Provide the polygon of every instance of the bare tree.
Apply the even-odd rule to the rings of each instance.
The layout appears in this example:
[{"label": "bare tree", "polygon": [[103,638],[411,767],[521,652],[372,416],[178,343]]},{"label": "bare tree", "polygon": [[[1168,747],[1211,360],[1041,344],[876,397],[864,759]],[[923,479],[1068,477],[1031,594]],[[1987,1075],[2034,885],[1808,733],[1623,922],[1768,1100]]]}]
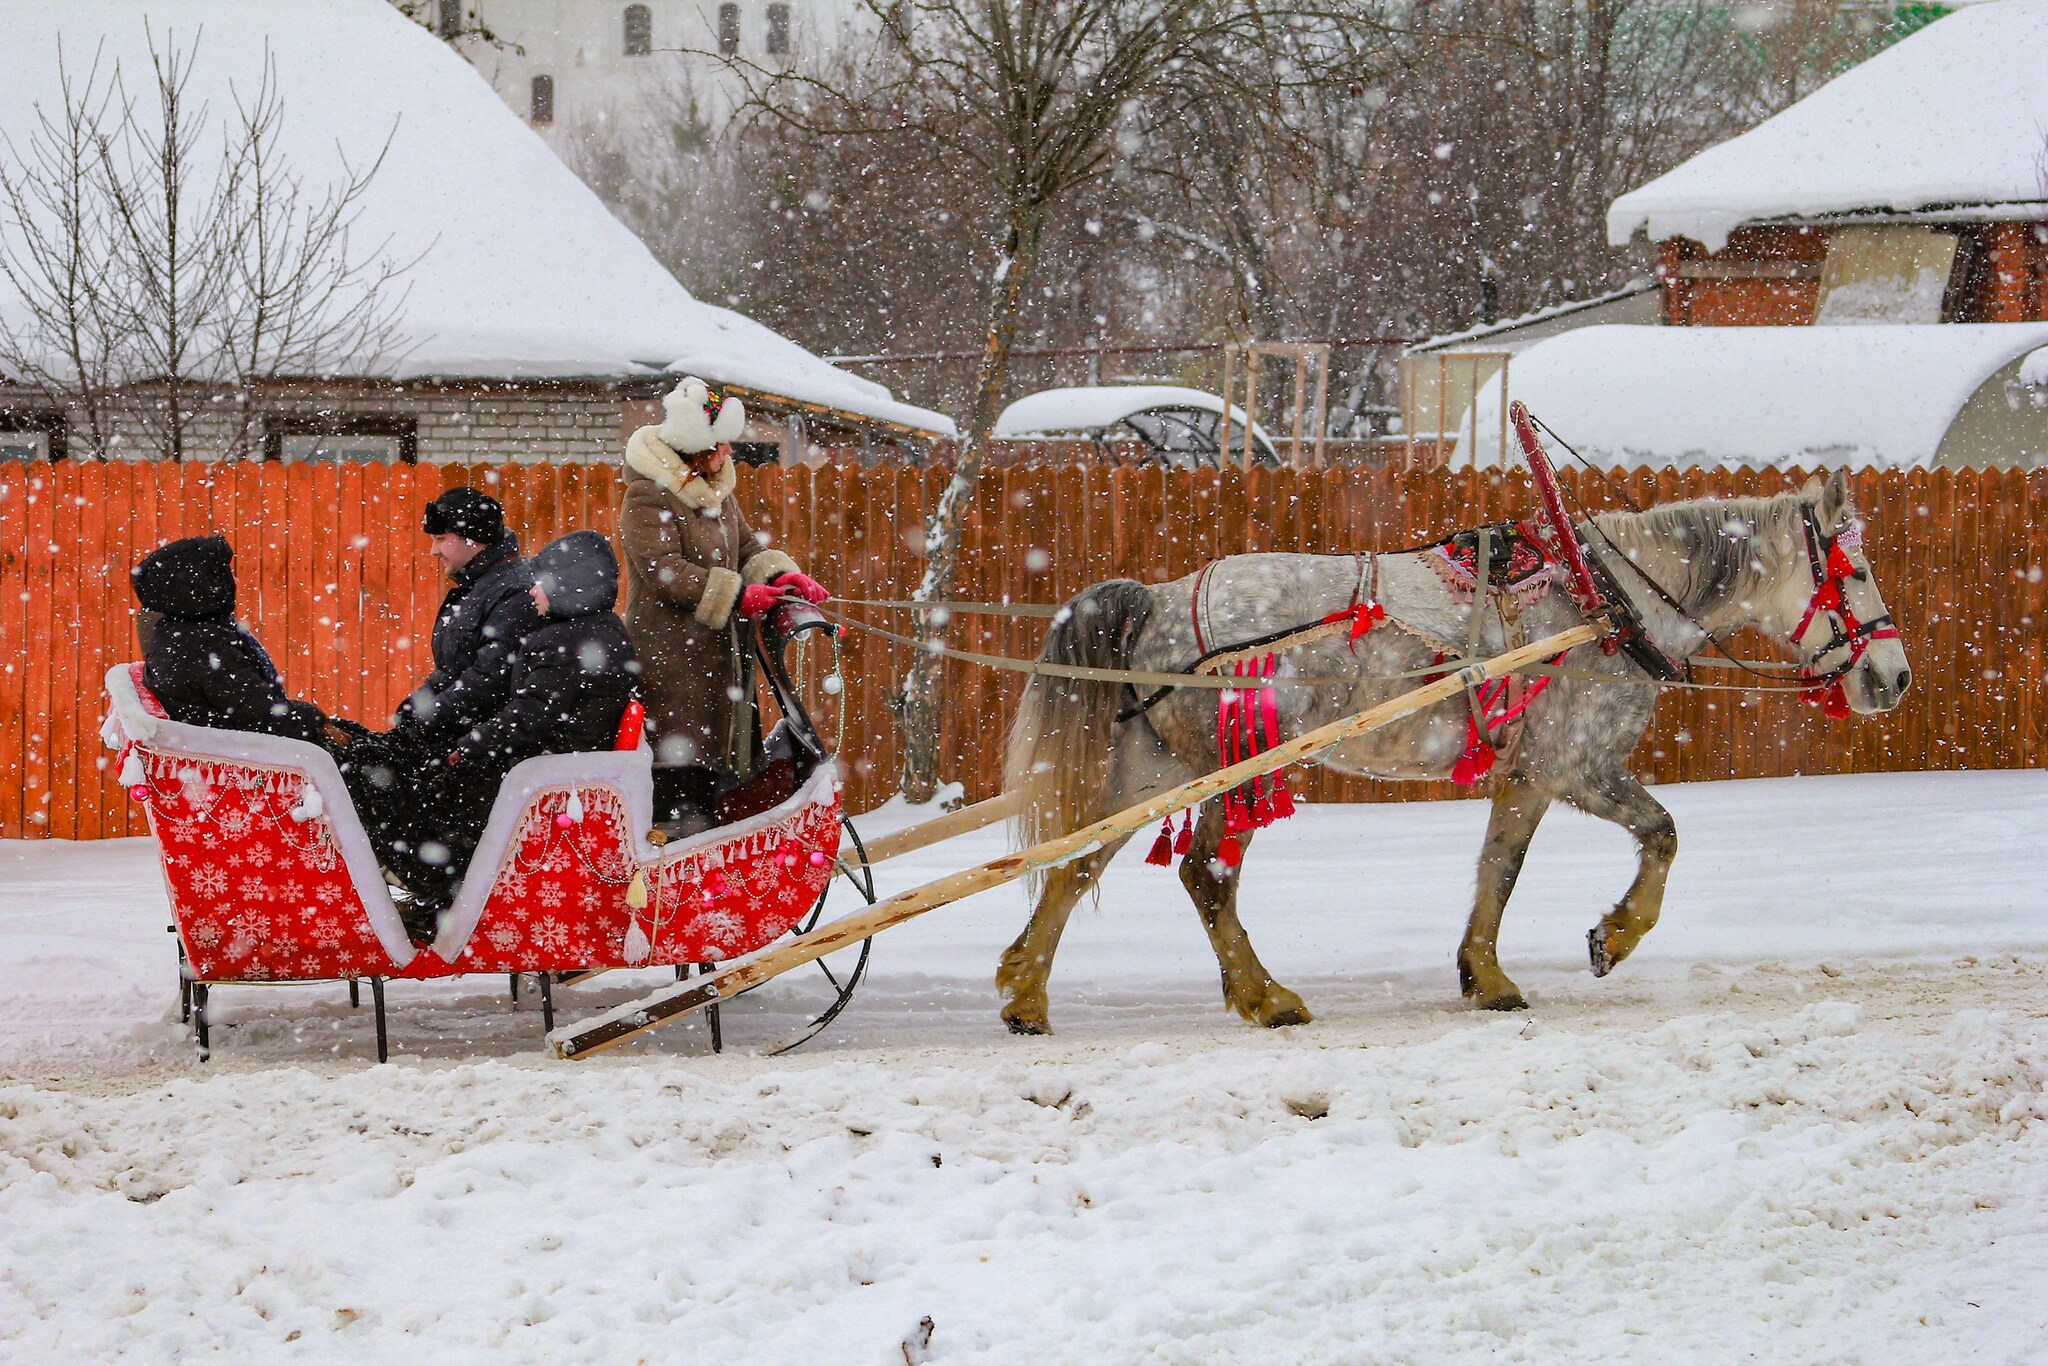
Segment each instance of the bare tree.
[{"label": "bare tree", "polygon": [[0,170],[0,202],[12,231],[0,240],[0,269],[22,303],[19,319],[0,334],[0,363],[14,380],[84,417],[87,453],[105,459],[120,440],[116,414],[132,415],[157,458],[185,459],[199,423],[213,423],[223,391],[234,402],[229,454],[249,455],[260,391],[280,379],[370,368],[395,353],[403,294],[394,286],[414,262],[393,262],[384,243],[360,253],[352,239],[362,201],[385,151],[359,167],[344,159],[339,177],[312,189],[281,152],[282,101],[268,52],[249,100],[239,97],[214,146],[208,107],[187,94],[198,44],[159,43],[151,31],[149,77],[139,97],[126,90],[118,62],[102,82],[99,62],[81,86],[60,66],[61,110],[42,110],[25,149],[7,140]]},{"label": "bare tree", "polygon": [[[942,602],[953,595],[961,528],[979,480],[1019,329],[1054,217],[1142,145],[1146,127],[1204,76],[1206,92],[1229,77],[1214,54],[1253,48],[1264,40],[1269,19],[1251,7],[1218,0],[863,0],[883,37],[870,48],[859,80],[832,79],[813,68],[771,68],[738,58],[730,63],[747,84],[746,110],[819,138],[912,137],[930,141],[979,172],[995,203],[998,221],[984,286],[986,329],[960,457],[925,530],[927,570],[915,596],[919,602]],[[904,736],[903,793],[912,802],[930,801],[938,782],[941,652],[948,625],[942,611],[920,613],[917,649],[896,702]]]},{"label": "bare tree", "polygon": [[59,45],[60,110],[36,109],[37,121],[24,146],[4,136],[5,163],[0,163],[0,207],[7,229],[0,233],[0,271],[22,304],[18,318],[0,320],[0,368],[8,381],[30,388],[51,404],[72,406],[84,422],[85,454],[103,459],[114,437],[110,397],[123,335],[105,266],[111,228],[100,184],[100,145],[112,95],[96,59],[82,85],[74,82]]},{"label": "bare tree", "polygon": [[389,239],[359,255],[353,240],[365,196],[389,149],[389,140],[362,166],[343,158],[340,175],[320,187],[310,187],[279,150],[283,111],[272,57],[266,50],[261,78],[250,100],[237,99],[236,119],[225,133],[223,212],[213,269],[221,276],[223,293],[215,324],[220,370],[236,389],[237,410],[232,452],[244,458],[254,454],[256,398],[265,388],[284,378],[326,375],[346,364],[361,373],[395,357],[401,342],[398,319],[407,292],[400,279],[421,257],[401,262],[389,255]]}]

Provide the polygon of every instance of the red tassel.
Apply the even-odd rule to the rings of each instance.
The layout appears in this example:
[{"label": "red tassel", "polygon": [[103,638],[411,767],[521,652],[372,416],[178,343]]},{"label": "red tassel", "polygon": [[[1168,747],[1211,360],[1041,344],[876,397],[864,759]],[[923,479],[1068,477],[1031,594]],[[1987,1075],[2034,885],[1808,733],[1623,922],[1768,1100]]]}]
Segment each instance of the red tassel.
[{"label": "red tassel", "polygon": [[1147,865],[1162,866],[1170,866],[1172,859],[1172,847],[1171,822],[1170,817],[1163,822],[1162,829],[1151,848],[1146,859]]},{"label": "red tassel", "polygon": [[1851,714],[1852,710],[1847,699],[1844,686],[1838,681],[1827,690],[1822,704],[1824,715],[1831,719],[1847,719]]},{"label": "red tassel", "polygon": [[1226,798],[1226,812],[1225,827],[1226,835],[1234,835],[1251,829],[1252,825],[1248,808],[1240,790],[1233,790]]},{"label": "red tassel", "polygon": [[1272,799],[1272,813],[1275,820],[1291,817],[1295,812],[1295,803],[1283,780],[1276,780],[1276,787]]},{"label": "red tassel", "polygon": [[1192,812],[1188,812],[1184,817],[1183,825],[1173,844],[1173,852],[1178,855],[1186,855],[1192,847]]},{"label": "red tassel", "polygon": [[1851,577],[1856,573],[1855,568],[1846,553],[1838,543],[1830,547],[1827,557],[1827,569],[1829,577],[1836,579],[1843,579]]},{"label": "red tassel", "polygon": [[1217,858],[1229,868],[1236,868],[1241,863],[1242,857],[1241,845],[1235,835],[1226,835],[1219,845],[1217,851]]},{"label": "red tassel", "polygon": [[1452,775],[1453,782],[1462,786],[1472,786],[1487,774],[1494,765],[1496,758],[1495,750],[1488,744],[1482,741],[1469,748],[1454,764]]}]

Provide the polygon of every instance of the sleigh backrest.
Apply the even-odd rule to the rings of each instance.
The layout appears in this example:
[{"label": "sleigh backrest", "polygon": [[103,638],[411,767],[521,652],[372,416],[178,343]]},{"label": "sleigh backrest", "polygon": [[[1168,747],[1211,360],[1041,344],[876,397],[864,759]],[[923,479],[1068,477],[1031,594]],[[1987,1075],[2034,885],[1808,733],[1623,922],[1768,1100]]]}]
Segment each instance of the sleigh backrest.
[{"label": "sleigh backrest", "polygon": [[196,726],[171,720],[143,683],[140,664],[123,664],[105,676],[110,709],[101,738],[119,753],[123,775],[147,805],[186,949],[199,976],[277,978],[392,975],[416,956],[334,760],[320,746],[282,737]]}]

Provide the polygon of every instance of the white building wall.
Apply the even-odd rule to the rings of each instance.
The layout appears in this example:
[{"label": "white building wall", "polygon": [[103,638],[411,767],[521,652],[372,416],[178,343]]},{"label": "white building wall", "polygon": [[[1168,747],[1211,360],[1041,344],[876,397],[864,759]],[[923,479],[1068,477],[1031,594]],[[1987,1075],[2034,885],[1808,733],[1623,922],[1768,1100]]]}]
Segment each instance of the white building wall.
[{"label": "white building wall", "polygon": [[[715,57],[700,54],[718,50],[721,3],[736,4],[741,56],[769,65],[786,58],[768,52],[771,3],[788,6],[790,60],[827,50],[867,12],[856,0],[637,0],[649,11],[653,52],[642,56],[626,54],[626,0],[461,0],[464,26],[486,28],[499,42],[460,36],[455,44],[518,115],[532,120],[535,77],[549,77],[553,86],[553,130],[570,130],[610,118],[632,117],[654,88],[679,81],[687,73],[708,115],[728,113],[735,99],[735,82]],[[414,1],[407,8],[429,22],[438,18],[439,4]]]}]

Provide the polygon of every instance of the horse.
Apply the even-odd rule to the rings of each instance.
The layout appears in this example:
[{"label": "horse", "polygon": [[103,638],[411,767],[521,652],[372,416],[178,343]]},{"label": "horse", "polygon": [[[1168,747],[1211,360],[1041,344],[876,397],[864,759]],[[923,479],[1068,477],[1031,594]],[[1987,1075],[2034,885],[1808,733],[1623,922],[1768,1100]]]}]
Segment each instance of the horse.
[{"label": "horse", "polygon": [[[1245,554],[1213,561],[1197,574],[1153,587],[1126,579],[1103,581],[1070,600],[1055,617],[1038,657],[1045,664],[1180,674],[1240,642],[1272,642],[1278,732],[1266,747],[1401,694],[1450,656],[1482,657],[1580,624],[1586,613],[1558,574],[1521,604],[1512,593],[1462,596],[1425,550],[1375,555]],[[1908,660],[1861,547],[1861,524],[1840,471],[1775,498],[1702,499],[1589,517],[1574,526],[1595,572],[1639,621],[1644,639],[1671,662],[1749,626],[1780,640],[1797,659],[1802,681],[1833,692],[1831,712],[1880,713],[1896,706],[1911,682]],[[1471,912],[1456,960],[1463,998],[1478,1009],[1521,1010],[1527,1001],[1497,959],[1499,926],[1534,832],[1556,800],[1626,828],[1639,858],[1635,881],[1587,935],[1592,972],[1602,977],[1628,958],[1659,918],[1678,839],[1673,818],[1626,766],[1652,717],[1658,689],[1651,656],[1589,644],[1571,650],[1540,692],[1531,689],[1511,754],[1503,743]],[[1009,732],[1004,788],[1020,798],[1012,835],[1022,846],[1057,837],[1226,763],[1219,691],[1183,687],[1145,698],[1123,682],[1034,674]],[[1217,955],[1226,1005],[1251,1022],[1272,1028],[1309,1022],[1303,1000],[1265,971],[1238,917],[1238,867],[1251,837],[1215,798],[1203,805],[1178,870]],[[1016,1033],[1050,1033],[1047,984],[1061,934],[1075,903],[1096,885],[1127,837],[1036,877],[1030,920],[999,961],[1002,1020]],[[1472,757],[1481,718],[1469,696],[1435,705],[1326,751],[1320,762],[1345,774],[1400,780],[1444,779]],[[1289,631],[1306,623],[1368,619],[1375,605],[1387,615],[1365,630]]]}]

